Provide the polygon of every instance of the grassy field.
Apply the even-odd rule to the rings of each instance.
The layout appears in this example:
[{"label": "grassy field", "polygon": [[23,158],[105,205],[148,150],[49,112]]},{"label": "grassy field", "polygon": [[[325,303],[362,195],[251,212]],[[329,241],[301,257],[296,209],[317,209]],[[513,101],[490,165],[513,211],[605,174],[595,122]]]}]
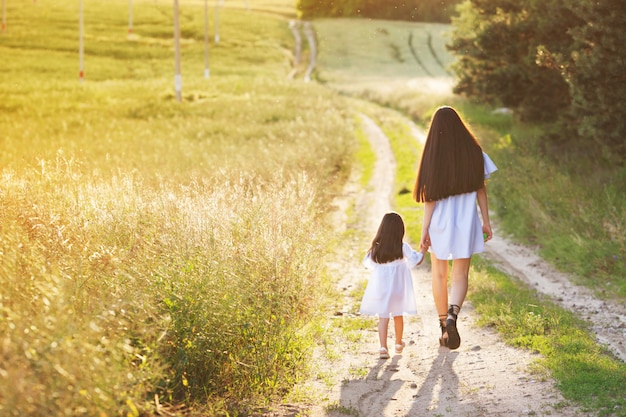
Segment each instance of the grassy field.
[{"label": "grassy field", "polygon": [[174,101],[173,74],[172,8],[170,2],[134,1],[134,35],[127,36],[128,1],[85,3],[85,81],[78,82],[78,8],[75,1],[53,2],[8,2],[7,31],[0,39],[0,51],[5,58],[0,65],[0,149],[0,329],[0,415],[147,415],[159,412],[214,415],[256,408],[284,394],[305,371],[312,342],[308,329],[319,298],[324,253],[333,234],[326,221],[330,200],[345,178],[356,143],[351,133],[353,117],[340,97],[316,84],[288,80],[292,37],[281,14],[250,1],[251,8],[264,7],[265,13],[251,12],[242,7],[220,10],[220,44],[211,43],[211,79],[204,79],[203,2],[181,4],[183,103]]},{"label": "grassy field", "polygon": [[[291,2],[275,0],[239,1],[228,0],[220,13],[220,44],[210,43],[211,79],[204,79],[203,1],[181,3],[183,103],[175,102],[171,3],[158,0],[134,1],[134,33],[127,36],[128,2],[120,0],[85,4],[85,82],[78,82],[78,8],[75,1],[7,3],[7,32],[0,37],[0,76],[0,287],[0,382],[0,415],[143,415],[161,411],[211,416],[253,409],[282,396],[305,374],[323,285],[322,259],[335,237],[326,219],[332,198],[346,177],[355,154],[369,166],[372,157],[354,127],[353,101],[341,95],[353,95],[399,110],[417,121],[425,121],[441,102],[457,105],[479,128],[483,142],[503,171],[492,185],[494,206],[507,229],[522,237],[535,233],[532,209],[514,224],[505,209],[524,205],[528,181],[555,174],[548,164],[533,165],[533,148],[525,149],[523,163],[516,163],[518,140],[525,133],[509,119],[501,119],[451,96],[442,37],[446,26],[350,20],[316,22],[320,51],[317,78],[322,85],[289,80],[292,41],[285,18],[292,17]],[[472,300],[488,325],[498,325],[512,343],[541,351],[547,358],[541,366],[556,377],[565,394],[599,411],[624,410],[622,391],[625,369],[594,344],[583,324],[531,293],[513,304],[521,289],[485,264],[476,263]],[[566,265],[590,264],[607,268],[603,280],[620,289],[610,294],[623,298],[623,277],[618,270],[623,252],[623,195],[607,186],[589,198],[562,201],[564,209],[600,214],[619,261],[609,265],[603,256],[579,257],[579,251],[557,251]],[[411,186],[419,152],[392,111],[368,104],[360,109],[376,119],[389,135],[399,158],[398,190]],[[555,225],[550,241],[569,243],[572,229],[581,235],[576,244],[585,244],[589,228],[573,229],[556,212],[542,211],[546,224]],[[405,193],[395,202],[410,223],[418,222],[420,212]],[[551,186],[579,188],[563,174]],[[546,250],[548,244],[537,235],[534,241]],[[604,212],[593,203],[610,201]],[[549,195],[555,189],[545,188],[536,195]]]},{"label": "grassy field", "polygon": [[448,100],[453,82],[447,69],[453,58],[445,49],[447,25],[441,24],[379,21],[366,19],[322,19],[315,22],[319,43],[319,69],[317,73],[318,81],[344,94],[356,96],[392,108],[401,110],[415,119],[422,119],[427,112],[432,109],[433,103]]},{"label": "grassy field", "polygon": [[[599,161],[571,161],[569,165],[551,163],[538,140],[543,126],[526,126],[507,116],[493,114],[491,109],[473,105],[451,93],[452,80],[440,63],[452,62],[443,47],[447,27],[438,25],[352,20],[316,22],[323,49],[318,79],[344,94],[361,98],[398,111],[426,127],[434,109],[443,104],[453,105],[469,120],[486,150],[498,164],[500,170],[490,184],[490,205],[502,230],[523,242],[538,246],[543,256],[564,271],[570,272],[575,280],[595,290],[599,297],[621,301],[625,298],[626,210],[623,170],[592,169]],[[565,397],[600,415],[626,415],[626,399],[623,395],[623,386],[626,381],[626,366],[596,344],[588,323],[555,305],[520,283],[502,274],[478,257],[474,263],[469,298],[481,315],[480,323],[498,329],[510,344],[539,352],[544,356],[535,369],[539,377],[547,373],[555,378]],[[407,224],[421,225],[422,212],[405,190],[411,190],[421,151],[416,146],[404,122],[392,112],[367,105],[362,109],[380,124],[391,141],[398,164],[395,208],[401,212]],[[420,228],[408,226],[407,232],[412,241],[419,241]],[[434,54],[428,47],[430,34],[437,34],[439,40],[429,42],[437,46]],[[414,50],[419,59],[410,60]],[[407,41],[413,33],[413,47]]]}]

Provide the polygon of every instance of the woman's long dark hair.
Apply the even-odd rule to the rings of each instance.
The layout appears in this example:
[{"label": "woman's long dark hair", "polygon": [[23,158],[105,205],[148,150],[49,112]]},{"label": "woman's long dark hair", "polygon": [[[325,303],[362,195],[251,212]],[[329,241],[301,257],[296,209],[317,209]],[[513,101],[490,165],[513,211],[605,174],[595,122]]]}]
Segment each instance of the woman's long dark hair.
[{"label": "woman's long dark hair", "polygon": [[481,146],[454,109],[446,106],[438,109],[433,116],[421,160],[413,192],[414,199],[418,202],[436,201],[451,196],[476,191],[484,186],[484,162]]},{"label": "woman's long dark hair", "polygon": [[402,249],[405,230],[404,223],[399,213],[391,212],[384,215],[377,232],[368,251],[372,260],[377,263],[386,263],[403,258],[403,253]]}]

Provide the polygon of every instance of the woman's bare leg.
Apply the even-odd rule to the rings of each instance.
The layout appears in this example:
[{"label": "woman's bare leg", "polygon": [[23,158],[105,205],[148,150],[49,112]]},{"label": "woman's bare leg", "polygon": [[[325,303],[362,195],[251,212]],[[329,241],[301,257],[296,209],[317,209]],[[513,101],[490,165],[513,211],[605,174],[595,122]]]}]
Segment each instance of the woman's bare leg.
[{"label": "woman's bare leg", "polygon": [[462,307],[465,298],[468,290],[468,277],[471,258],[466,258],[453,260],[451,275],[452,281],[449,300],[451,305],[456,305]]},{"label": "woman's bare leg", "polygon": [[441,346],[447,346],[447,341],[446,322],[448,306],[448,287],[447,283],[448,279],[448,261],[437,259],[433,252],[431,254],[432,276],[432,289],[433,297],[438,315],[439,324],[442,333],[439,342]]},{"label": "woman's bare leg", "polygon": [[448,336],[447,346],[451,349],[456,349],[460,346],[461,340],[457,326],[457,320],[458,314],[466,296],[468,288],[468,278],[470,258],[458,259],[453,260],[452,269],[452,282],[450,294],[450,305],[446,322],[446,328]]},{"label": "woman's bare leg", "polygon": [[435,255],[431,252],[432,276],[432,291],[434,300],[438,315],[443,315],[447,314],[448,306],[448,287],[447,283],[448,279],[448,261],[437,259]]}]

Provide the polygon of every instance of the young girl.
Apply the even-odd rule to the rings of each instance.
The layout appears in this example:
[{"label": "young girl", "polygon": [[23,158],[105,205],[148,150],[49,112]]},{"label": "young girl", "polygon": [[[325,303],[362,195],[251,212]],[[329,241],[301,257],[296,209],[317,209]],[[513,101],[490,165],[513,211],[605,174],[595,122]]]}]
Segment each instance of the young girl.
[{"label": "young girl", "polygon": [[[498,168],[482,150],[474,135],[470,132],[455,110],[450,107],[441,107],[434,113],[425,145],[413,193],[416,202],[425,202],[423,226],[420,244],[422,248],[430,246],[432,269],[432,289],[442,334],[439,344],[454,349],[459,348],[461,340],[457,327],[457,318],[468,289],[468,278],[471,256],[484,251],[484,243],[492,238],[485,181]],[[452,260],[450,301],[448,305],[448,260]],[[480,210],[482,225],[479,218],[476,202]]]},{"label": "young girl", "polygon": [[393,317],[395,332],[395,352],[401,354],[405,344],[402,339],[403,331],[403,313],[416,314],[416,306],[411,276],[410,269],[422,262],[427,246],[420,252],[414,251],[403,239],[405,231],[404,222],[399,214],[392,212],[384,215],[378,230],[363,262],[366,267],[372,270],[361,304],[360,313],[367,315],[378,315],[379,319],[378,331],[380,342],[380,348],[379,355],[381,359],[389,358],[387,339],[389,317]]}]

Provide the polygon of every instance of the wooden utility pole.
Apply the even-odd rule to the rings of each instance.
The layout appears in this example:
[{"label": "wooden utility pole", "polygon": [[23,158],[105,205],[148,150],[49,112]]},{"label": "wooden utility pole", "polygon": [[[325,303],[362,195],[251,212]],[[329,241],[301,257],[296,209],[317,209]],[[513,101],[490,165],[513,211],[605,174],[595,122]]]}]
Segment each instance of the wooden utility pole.
[{"label": "wooden utility pole", "polygon": [[219,31],[219,10],[220,4],[219,0],[216,0],[215,17],[215,44],[219,43],[220,38]]},{"label": "wooden utility pole", "polygon": [[209,59],[209,34],[208,11],[208,0],[205,0],[204,18],[205,30],[205,78],[210,78]]},{"label": "wooden utility pole", "polygon": [[84,79],[84,31],[83,6],[83,0],[79,0],[79,80],[82,82]]},{"label": "wooden utility pole", "polygon": [[2,14],[1,29],[2,33],[4,33],[6,29],[6,14],[5,1],[7,0],[2,0]]},{"label": "wooden utility pole", "polygon": [[175,55],[175,92],[177,101],[182,101],[182,80],[180,60],[180,38],[179,17],[179,13],[178,0],[174,0],[174,33]]},{"label": "wooden utility pole", "polygon": [[129,37],[132,33],[133,31],[133,7],[132,0],[129,0],[129,18],[128,29],[128,33]]}]

